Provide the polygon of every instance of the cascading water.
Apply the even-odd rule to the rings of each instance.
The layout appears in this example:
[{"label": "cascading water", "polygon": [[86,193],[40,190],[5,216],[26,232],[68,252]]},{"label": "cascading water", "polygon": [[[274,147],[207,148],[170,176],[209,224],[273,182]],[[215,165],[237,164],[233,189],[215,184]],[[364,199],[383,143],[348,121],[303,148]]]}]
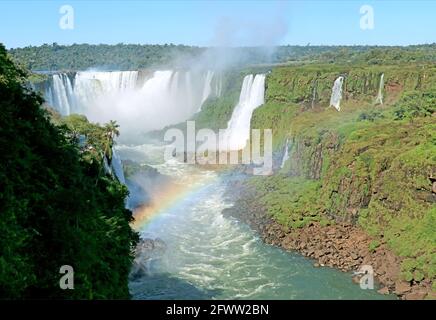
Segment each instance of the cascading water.
[{"label": "cascading water", "polygon": [[341,110],[340,107],[340,102],[342,98],[342,87],[344,79],[344,78],[342,75],[335,80],[332,90],[332,93],[330,101],[330,106],[332,106],[336,108],[339,112]]},{"label": "cascading water", "polygon": [[93,104],[98,97],[115,92],[121,92],[125,90],[131,90],[135,88],[138,75],[138,71],[125,71],[121,72],[77,72],[73,75],[65,73],[53,74],[45,93],[45,98],[48,103],[63,115],[68,115],[72,113],[81,113],[88,107]]},{"label": "cascading water", "polygon": [[[230,176],[173,161],[159,161],[158,153],[164,154],[163,148],[159,149],[149,144],[138,147],[118,146],[122,159],[129,159],[134,155],[134,160],[146,159],[150,157],[157,160],[141,163],[150,165],[166,176],[170,176],[173,182],[178,187],[166,190],[162,186],[160,195],[155,198],[145,220],[139,220],[135,227],[142,239],[159,240],[166,248],[162,253],[154,256],[154,248],[136,256],[136,260],[145,267],[141,271],[131,278],[129,286],[133,299],[385,299],[390,297],[377,294],[376,290],[363,290],[351,281],[351,274],[347,274],[331,268],[314,268],[313,261],[293,252],[287,252],[277,247],[265,244],[252,229],[223,212],[233,205],[225,195],[227,179],[240,180],[240,176]],[[137,196],[132,188],[130,196]]]},{"label": "cascading water", "polygon": [[239,101],[234,110],[223,137],[223,140],[220,144],[220,148],[223,144],[227,144],[227,150],[239,150],[244,148],[250,136],[250,123],[253,111],[258,107],[264,103],[265,81],[265,75],[263,74],[253,75],[251,74],[244,77],[243,84],[241,89]]},{"label": "cascading water", "polygon": [[315,106],[316,101],[317,97],[317,89],[318,81],[316,80],[314,80],[313,85],[312,94],[311,107],[314,108]]},{"label": "cascading water", "polygon": [[383,104],[383,97],[384,79],[384,72],[380,77],[380,81],[379,88],[375,103],[378,104]]},{"label": "cascading water", "polygon": [[209,96],[210,96],[212,89],[211,85],[214,74],[215,73],[211,71],[207,71],[205,80],[204,85],[203,93],[201,101],[199,110],[200,112],[202,104],[206,101]]},{"label": "cascading water", "polygon": [[[214,77],[214,71],[164,70],[156,71],[145,79],[140,78],[140,71],[92,72],[61,73],[52,75],[45,88],[45,96],[47,103],[63,115],[74,113],[84,114],[92,121],[103,123],[113,119],[119,123],[121,132],[130,131],[135,134],[157,129],[186,120],[201,109],[201,106],[210,95],[217,94],[216,90],[220,89],[219,85],[213,89],[212,84]],[[135,115],[136,122],[132,122],[132,115]],[[141,71],[141,77],[145,76]]]},{"label": "cascading water", "polygon": [[215,78],[215,95],[216,97],[220,97],[221,96],[223,83],[222,75],[220,72]]},{"label": "cascading water", "polygon": [[289,149],[290,145],[289,144],[289,139],[286,140],[286,141],[284,154],[282,159],[281,166],[279,167],[284,168],[286,162],[289,158]]},{"label": "cascading water", "polygon": [[[128,203],[135,203],[145,198],[141,188],[133,189],[129,183],[132,176],[124,177],[121,160],[130,160],[153,167],[161,174],[171,178],[171,188],[167,189],[160,183],[153,187],[161,192],[150,200],[150,219],[136,226],[142,239],[160,239],[158,243],[164,243],[167,249],[160,255],[145,258],[146,272],[138,277],[130,280],[129,289],[134,299],[200,299],[204,298],[227,299],[321,299],[335,298],[356,299],[380,299],[389,298],[378,294],[373,290],[362,290],[350,280],[350,275],[330,268],[315,268],[312,261],[295,253],[286,252],[276,247],[265,244],[248,226],[224,214],[223,210],[233,205],[225,196],[226,183],[231,177],[221,175],[219,171],[211,171],[173,161],[162,161],[163,150],[162,146],[146,145],[132,146],[118,144],[113,150],[111,166],[105,161],[105,169],[129,187],[130,194]],[[71,112],[81,112],[100,122],[116,119],[121,126],[121,138],[126,135],[122,131],[126,126],[137,136],[143,128],[161,127],[170,121],[177,121],[197,111],[204,97],[206,76],[196,76],[193,71],[155,71],[144,82],[138,82],[137,75],[106,75],[86,73],[59,76],[57,88],[53,85],[49,88],[51,97],[63,102],[61,111],[67,114]],[[265,75],[250,75],[244,78],[239,101],[228,124],[226,135],[232,149],[242,149],[249,137],[250,123],[253,110],[264,103]],[[217,96],[221,94],[222,80],[213,76],[212,85]],[[138,255],[135,260],[141,261],[145,257]],[[163,123],[161,117],[167,117]],[[287,141],[286,152],[289,148]]]},{"label": "cascading water", "polygon": [[112,148],[112,155],[111,166],[112,170],[120,183],[125,184],[126,184],[125,176],[124,175],[123,168],[121,160],[116,151],[115,148]]},{"label": "cascading water", "polygon": [[50,86],[46,92],[47,99],[51,105],[57,106],[58,111],[62,114],[69,114],[75,105],[75,98],[73,92],[73,87],[70,79],[68,75],[64,73],[59,74],[54,74],[52,77],[52,88]]}]

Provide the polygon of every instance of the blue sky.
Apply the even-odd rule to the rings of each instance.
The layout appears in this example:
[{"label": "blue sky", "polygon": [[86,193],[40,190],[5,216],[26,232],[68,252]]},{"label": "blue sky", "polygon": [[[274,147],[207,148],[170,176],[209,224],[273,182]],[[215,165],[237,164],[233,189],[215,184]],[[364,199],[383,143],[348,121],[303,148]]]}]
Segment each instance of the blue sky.
[{"label": "blue sky", "polygon": [[[383,45],[403,45],[436,42],[436,1],[391,1],[387,0],[371,1],[346,0],[340,1],[217,1],[70,1],[10,1],[0,0],[0,40],[8,48],[56,42],[60,44],[85,43],[97,44],[102,43],[110,44],[123,43],[160,44],[169,43],[208,46],[227,45],[248,45],[307,44],[352,45],[356,44]],[[64,30],[59,27],[60,7],[67,4],[74,8],[74,30]],[[364,30],[360,28],[360,6],[370,4],[374,10],[374,30]]]}]

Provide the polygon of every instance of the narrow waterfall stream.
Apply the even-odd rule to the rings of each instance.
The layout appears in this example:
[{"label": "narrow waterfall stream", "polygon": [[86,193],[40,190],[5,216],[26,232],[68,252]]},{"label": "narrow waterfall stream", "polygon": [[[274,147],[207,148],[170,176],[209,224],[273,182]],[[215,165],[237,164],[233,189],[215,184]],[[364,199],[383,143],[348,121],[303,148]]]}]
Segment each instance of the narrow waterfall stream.
[{"label": "narrow waterfall stream", "polygon": [[341,110],[340,105],[340,103],[342,99],[342,88],[344,80],[344,78],[343,76],[339,76],[335,81],[333,86],[332,91],[330,102],[330,106],[332,106],[338,110],[336,111],[340,111]]}]

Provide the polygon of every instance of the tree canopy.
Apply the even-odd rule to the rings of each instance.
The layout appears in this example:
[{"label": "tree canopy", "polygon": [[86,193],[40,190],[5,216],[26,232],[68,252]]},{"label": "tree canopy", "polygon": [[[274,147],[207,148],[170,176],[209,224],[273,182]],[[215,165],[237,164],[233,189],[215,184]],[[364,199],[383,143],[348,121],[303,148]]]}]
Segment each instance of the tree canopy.
[{"label": "tree canopy", "polygon": [[[74,121],[58,126],[51,122],[47,111],[41,108],[42,98],[22,85],[25,73],[12,63],[4,47],[0,45],[0,240],[0,298],[14,299],[33,298],[87,299],[98,298],[128,298],[128,276],[132,259],[132,248],[137,240],[137,234],[130,229],[131,212],[125,208],[124,202],[128,189],[102,170],[102,161],[88,153],[84,153],[75,138],[74,130],[88,138],[87,146],[97,149],[96,156],[104,152],[105,139],[112,138],[114,123],[106,128],[89,124],[86,119]],[[62,290],[59,285],[60,267],[69,264],[74,270],[74,290]]]}]

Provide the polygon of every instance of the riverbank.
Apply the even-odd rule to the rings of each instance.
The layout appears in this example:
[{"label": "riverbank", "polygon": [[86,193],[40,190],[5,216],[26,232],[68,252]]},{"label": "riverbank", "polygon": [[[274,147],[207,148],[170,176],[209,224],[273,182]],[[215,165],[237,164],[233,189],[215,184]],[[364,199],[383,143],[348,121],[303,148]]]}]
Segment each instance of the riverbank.
[{"label": "riverbank", "polygon": [[[257,231],[265,243],[280,247],[285,250],[298,252],[306,257],[314,259],[314,267],[330,267],[338,269],[344,272],[356,272],[363,265],[368,265],[373,268],[375,282],[381,286],[377,293],[384,294],[393,293],[401,299],[408,300],[435,299],[436,297],[432,291],[432,284],[429,280],[407,282],[401,279],[401,264],[404,260],[396,255],[387,247],[386,243],[376,242],[366,233],[358,227],[347,223],[333,223],[329,225],[323,225],[318,222],[312,222],[303,227],[287,229],[270,217],[264,207],[256,202],[256,195],[249,190],[241,179],[228,184],[227,196],[235,202],[235,206],[225,210],[224,214],[232,216],[246,223],[252,228]],[[359,283],[359,274],[349,280]]]}]

